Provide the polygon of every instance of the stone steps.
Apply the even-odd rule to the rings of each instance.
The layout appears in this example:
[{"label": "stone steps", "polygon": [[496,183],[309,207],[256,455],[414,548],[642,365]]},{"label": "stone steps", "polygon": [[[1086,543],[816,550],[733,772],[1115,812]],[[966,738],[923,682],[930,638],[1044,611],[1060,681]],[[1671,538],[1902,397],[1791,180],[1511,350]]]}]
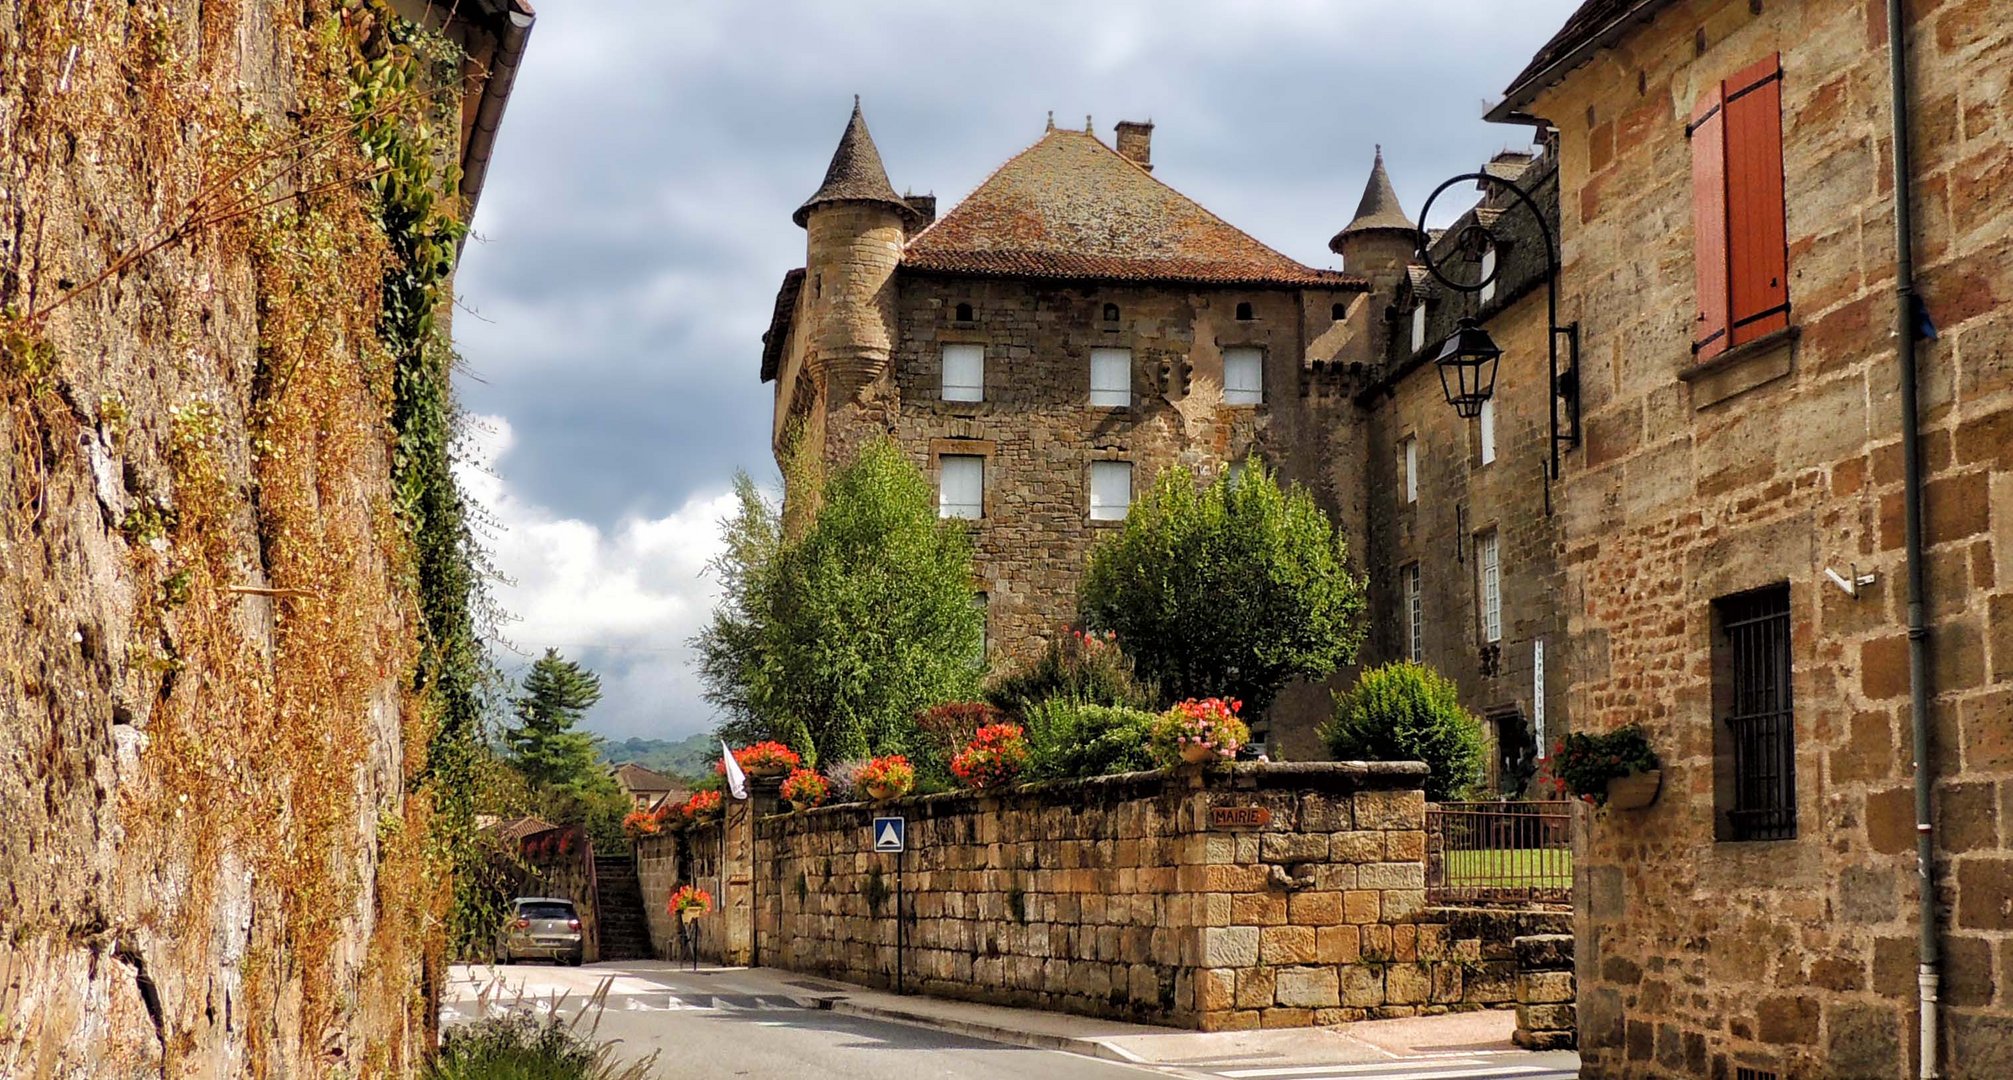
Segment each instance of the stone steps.
[{"label": "stone steps", "polygon": [[652,955],[646,915],[633,857],[625,854],[617,856],[597,855],[594,861],[600,905],[599,943],[601,960],[649,959]]}]

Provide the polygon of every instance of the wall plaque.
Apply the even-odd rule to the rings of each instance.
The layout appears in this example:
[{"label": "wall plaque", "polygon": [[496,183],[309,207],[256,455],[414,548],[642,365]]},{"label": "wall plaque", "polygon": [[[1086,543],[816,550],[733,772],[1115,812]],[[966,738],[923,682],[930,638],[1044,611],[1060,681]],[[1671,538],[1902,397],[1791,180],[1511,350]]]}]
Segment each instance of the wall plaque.
[{"label": "wall plaque", "polygon": [[1215,829],[1261,829],[1272,822],[1272,813],[1267,806],[1215,806],[1210,808],[1210,828]]}]

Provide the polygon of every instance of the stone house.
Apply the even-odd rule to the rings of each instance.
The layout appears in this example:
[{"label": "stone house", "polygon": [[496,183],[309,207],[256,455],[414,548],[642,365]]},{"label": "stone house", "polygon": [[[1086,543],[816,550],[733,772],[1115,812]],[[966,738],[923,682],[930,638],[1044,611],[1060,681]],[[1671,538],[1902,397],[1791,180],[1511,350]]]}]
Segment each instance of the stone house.
[{"label": "stone house", "polygon": [[[1564,730],[1563,680],[1545,675],[1547,646],[1556,672],[1565,638],[1556,592],[1560,583],[1552,516],[1551,433],[1543,387],[1547,379],[1544,273],[1550,262],[1538,218],[1496,190],[1435,235],[1432,249],[1443,274],[1465,285],[1494,279],[1478,293],[1458,290],[1438,281],[1416,254],[1417,228],[1398,206],[1379,154],[1358,217],[1332,243],[1350,269],[1380,282],[1376,332],[1381,362],[1356,398],[1368,438],[1368,559],[1372,661],[1408,659],[1426,663],[1455,681],[1467,706],[1483,718],[1491,747],[1484,784],[1491,791],[1515,795],[1527,791],[1547,741]],[[1449,407],[1432,357],[1464,317],[1477,320],[1503,350],[1494,394],[1473,419]],[[1548,154],[1504,153],[1481,168],[1532,190],[1548,224],[1556,224],[1556,161]],[[1485,225],[1496,240],[1478,246],[1476,224]],[[1371,228],[1389,236],[1381,241],[1364,235]]]},{"label": "stone house", "polygon": [[[1585,436],[1553,489],[1567,706],[1582,729],[1641,724],[1664,760],[1662,799],[1646,810],[1595,814],[1576,858],[1579,1004],[1586,1077],[1886,1077],[1916,1075],[1925,1044],[1948,1076],[2001,1077],[2013,1067],[2013,868],[2005,832],[2013,817],[2013,352],[2005,303],[2013,293],[2013,200],[2006,196],[2013,137],[2013,24],[1992,0],[1908,4],[1897,43],[1881,4],[1842,0],[1589,0],[1533,60],[1489,119],[1538,126],[1555,154],[1563,260],[1561,318],[1578,321]],[[1921,696],[1911,705],[1909,473],[1920,464]],[[1899,45],[1910,69],[1904,101],[1916,132],[1897,165],[1890,48]],[[1925,844],[1932,950],[1922,955],[1917,840]],[[1507,380],[1497,391],[1503,407],[1544,396]],[[1911,197],[1913,229],[1897,229],[1897,185]],[[1916,719],[1925,721],[1926,756],[1911,749]],[[1918,824],[1918,767],[1932,793]],[[1912,283],[1897,267],[1912,252]]]},{"label": "stone house", "polygon": [[681,799],[688,794],[683,784],[663,774],[634,762],[628,762],[611,769],[612,776],[635,810],[649,810],[674,795]]},{"label": "stone house", "polygon": [[[1177,463],[1209,478],[1252,454],[1313,490],[1361,551],[1363,428],[1353,423],[1344,324],[1369,287],[1360,276],[1302,266],[1236,229],[1151,175],[1150,124],[1121,123],[1114,149],[1087,131],[1050,127],[939,221],[933,198],[896,196],[857,105],[823,184],[795,215],[808,234],[807,266],[786,275],[765,342],[762,377],[775,383],[774,439],[779,461],[799,445],[818,464],[845,460],[867,439],[890,434],[939,486],[943,515],[971,520],[990,649],[996,656],[1026,655],[1073,618],[1080,571],[1097,536],[1122,522],[1133,495]],[[1292,726],[1301,755],[1314,753],[1311,714],[1326,710],[1325,694],[1297,698],[1309,721]]]}]

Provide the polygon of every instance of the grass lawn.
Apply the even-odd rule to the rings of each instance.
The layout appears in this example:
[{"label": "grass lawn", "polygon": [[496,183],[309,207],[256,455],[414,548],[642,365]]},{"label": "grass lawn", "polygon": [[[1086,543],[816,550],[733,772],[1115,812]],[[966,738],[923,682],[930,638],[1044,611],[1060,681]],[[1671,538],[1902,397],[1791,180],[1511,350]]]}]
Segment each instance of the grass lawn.
[{"label": "grass lawn", "polygon": [[1493,849],[1448,851],[1444,853],[1444,885],[1452,887],[1530,887],[1569,889],[1572,885],[1572,863],[1570,849]]}]

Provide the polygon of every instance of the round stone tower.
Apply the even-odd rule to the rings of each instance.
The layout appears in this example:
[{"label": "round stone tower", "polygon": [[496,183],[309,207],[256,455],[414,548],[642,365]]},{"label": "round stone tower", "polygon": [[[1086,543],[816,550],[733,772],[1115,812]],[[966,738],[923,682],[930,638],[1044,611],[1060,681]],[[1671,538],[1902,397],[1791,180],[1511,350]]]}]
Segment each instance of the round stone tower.
[{"label": "round stone tower", "polygon": [[806,289],[808,322],[807,370],[818,380],[824,401],[825,458],[845,457],[867,434],[859,429],[877,427],[876,406],[878,399],[891,399],[890,360],[894,333],[894,276],[907,231],[921,215],[893,190],[856,98],[854,110],[820,188],[794,213],[794,220],[807,231]]},{"label": "round stone tower", "polygon": [[1368,182],[1354,218],[1328,242],[1330,249],[1343,257],[1345,271],[1362,276],[1371,282],[1373,291],[1386,297],[1391,296],[1415,253],[1418,240],[1418,227],[1405,215],[1386,170],[1379,146]]}]

